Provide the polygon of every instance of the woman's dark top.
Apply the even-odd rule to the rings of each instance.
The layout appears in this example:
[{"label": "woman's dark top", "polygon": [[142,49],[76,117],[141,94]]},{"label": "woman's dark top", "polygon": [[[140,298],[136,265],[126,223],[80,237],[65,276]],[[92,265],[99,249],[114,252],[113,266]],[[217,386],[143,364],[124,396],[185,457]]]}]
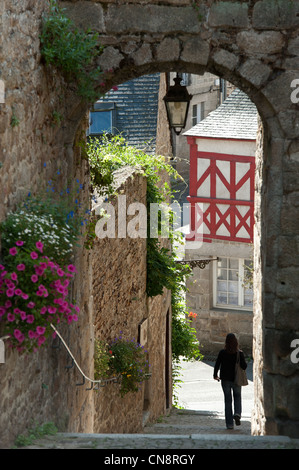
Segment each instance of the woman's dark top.
[{"label": "woman's dark top", "polygon": [[[219,352],[215,365],[214,370],[214,378],[216,378],[220,367],[220,379],[223,380],[234,381],[235,371],[235,366],[237,357],[237,353],[230,354],[224,349]],[[244,353],[240,350],[240,364],[241,368],[245,370],[247,368],[247,364],[245,360]]]}]

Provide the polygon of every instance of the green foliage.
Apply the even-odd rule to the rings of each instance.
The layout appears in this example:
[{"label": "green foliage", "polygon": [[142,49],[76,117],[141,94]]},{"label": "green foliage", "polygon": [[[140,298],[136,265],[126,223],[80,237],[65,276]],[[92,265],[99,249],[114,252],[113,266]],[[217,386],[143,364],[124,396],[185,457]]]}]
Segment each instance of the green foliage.
[{"label": "green foliage", "polygon": [[13,110],[13,115],[12,113],[10,124],[12,128],[13,128],[19,125],[20,121],[14,111]]},{"label": "green foliage", "polygon": [[[102,140],[93,139],[87,144],[86,151],[89,160],[92,184],[100,195],[110,195],[114,193],[113,180],[113,171],[127,165],[141,169],[147,177],[147,202],[148,224],[147,251],[147,296],[152,297],[162,294],[164,287],[172,291],[173,332],[172,346],[174,361],[181,356],[191,359],[200,357],[197,340],[190,321],[185,319],[186,309],[184,298],[185,284],[186,277],[192,273],[190,267],[176,263],[176,255],[171,249],[163,246],[159,238],[153,238],[149,236],[150,230],[150,203],[164,204],[169,212],[170,189],[167,183],[161,184],[161,172],[167,172],[170,177],[176,178],[180,175],[167,163],[163,157],[155,155],[149,155],[127,144],[124,138],[120,136],[115,136],[110,139],[104,135]],[[169,226],[169,245],[177,239],[178,235]],[[161,222],[157,233],[161,233],[163,227]],[[170,221],[175,216],[170,210]]]},{"label": "green foliage", "polygon": [[52,64],[64,74],[67,81],[76,81],[78,88],[78,94],[84,99],[88,101],[95,101],[98,97],[94,90],[94,81],[99,77],[100,69],[92,67],[97,56],[102,49],[98,40],[98,34],[92,33],[91,30],[84,32],[76,28],[74,24],[68,17],[64,15],[64,10],[59,7],[56,0],[50,0],[50,9],[48,14],[44,16],[43,20],[41,38],[41,53],[47,65]]},{"label": "green foliage", "polygon": [[20,435],[15,439],[15,446],[18,447],[22,447],[31,445],[34,441],[43,437],[47,435],[54,435],[57,433],[57,429],[54,423],[50,422],[42,425],[38,425],[33,428],[28,429],[28,433]]},{"label": "green foliage", "polygon": [[8,251],[11,246],[18,240],[25,242],[27,249],[33,251],[35,250],[35,242],[39,240],[43,241],[46,252],[51,259],[55,259],[58,264],[63,265],[68,263],[73,252],[74,245],[80,234],[81,220],[76,215],[76,208],[70,204],[70,200],[61,198],[57,199],[50,196],[40,195],[36,197],[28,196],[25,202],[20,205],[16,211],[9,213],[7,217],[0,225],[1,232],[2,254],[3,259],[8,265],[11,260]]},{"label": "green foliage", "polygon": [[109,353],[109,345],[103,341],[97,340],[96,339],[94,349],[94,362],[95,380],[105,379],[110,377],[111,373],[109,366],[110,359],[111,357],[111,353]]},{"label": "green foliage", "polygon": [[124,340],[120,337],[113,341],[110,345],[100,341],[96,341],[95,348],[95,359],[94,363],[95,371],[95,379],[98,380],[102,378],[117,377],[121,377],[121,382],[120,393],[122,397],[130,392],[138,392],[141,383],[149,378],[149,364],[147,358],[147,353],[141,345],[133,340]]}]

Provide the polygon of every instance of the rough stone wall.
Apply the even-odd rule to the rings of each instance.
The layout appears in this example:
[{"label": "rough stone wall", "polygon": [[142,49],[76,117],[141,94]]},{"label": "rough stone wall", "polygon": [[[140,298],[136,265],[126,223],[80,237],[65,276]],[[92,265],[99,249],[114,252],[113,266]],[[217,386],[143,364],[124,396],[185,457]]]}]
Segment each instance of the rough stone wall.
[{"label": "rough stone wall", "polygon": [[[80,123],[64,128],[67,115],[71,109],[66,103],[67,92],[63,80],[54,70],[46,71],[41,61],[39,39],[42,13],[49,3],[43,0],[38,2],[7,0],[0,4],[0,34],[2,39],[0,54],[0,77],[5,85],[5,103],[0,104],[0,221],[4,219],[8,211],[13,210],[27,195],[29,191],[33,194],[38,190],[46,188],[47,181],[55,176],[59,168],[62,175],[61,186],[66,188],[68,178],[71,186],[77,177],[88,189],[87,165],[81,161],[80,152],[73,148],[73,140]],[[74,385],[81,379],[73,369],[67,371],[68,358],[64,350],[53,349],[51,344],[39,353],[27,357],[6,351],[6,363],[0,365],[0,406],[1,412],[0,435],[0,447],[12,442],[16,436],[32,425],[53,421],[62,429],[92,431],[92,418],[90,398]],[[91,330],[89,296],[90,286],[88,253],[77,252],[75,258],[79,272],[73,284],[73,295],[82,308],[78,324],[61,330],[74,353],[88,374],[90,360],[89,349]],[[62,126],[55,124],[53,117],[54,110],[62,116]],[[16,124],[12,126],[12,116]]]},{"label": "rough stone wall", "polygon": [[[260,168],[258,172],[256,201],[261,198],[255,215],[262,222],[257,225],[255,243],[256,298],[255,343],[257,357],[262,358],[257,372],[262,392],[258,391],[255,399],[256,433],[299,435],[299,411],[298,407],[299,379],[298,365],[290,361],[291,340],[298,338],[298,284],[299,272],[298,249],[298,152],[299,144],[297,95],[292,87],[299,74],[299,2],[294,0],[215,1],[207,0],[199,3],[195,12],[191,0],[154,0],[150,3],[137,0],[128,3],[116,0],[60,2],[85,27],[91,26],[99,31],[102,44],[107,46],[97,62],[105,70],[114,69],[105,76],[105,93],[114,85],[146,73],[174,71],[200,74],[206,71],[221,76],[246,92],[256,105],[264,126],[264,137]],[[73,152],[74,137],[87,108],[78,100],[71,89],[53,69],[46,70],[40,60],[39,41],[41,14],[48,6],[47,0],[6,0],[0,4],[1,20],[1,75],[6,91],[5,104],[0,104],[1,164],[1,217],[21,199],[27,187],[35,188],[54,175],[58,161],[64,172],[73,176],[82,171],[84,180],[84,166]],[[6,400],[9,392],[11,410],[5,412],[3,423],[6,435],[12,430],[17,433],[20,428],[19,421],[10,422],[9,416],[18,416],[17,389],[29,387],[28,370],[45,370],[49,365],[39,357],[44,367],[25,367],[15,359],[8,359],[9,364],[1,365],[1,390],[6,387]],[[63,118],[60,127],[53,125],[53,111],[60,112]],[[35,402],[30,401],[26,410],[28,419],[36,413]],[[51,413],[64,407],[61,403],[56,407],[50,397]],[[44,162],[50,162],[46,177],[41,176]],[[88,305],[89,299],[78,289],[77,294],[84,297],[83,305]],[[20,121],[14,128],[10,123],[13,115]],[[1,391],[1,409],[4,399]],[[46,414],[42,406],[39,412]],[[14,378],[17,371],[18,382]]]},{"label": "rough stone wall", "polygon": [[[118,384],[110,384],[94,392],[95,404],[95,411],[94,432],[125,433],[138,432],[142,430],[143,414],[147,413],[147,419],[152,420],[165,412],[165,341],[166,315],[170,300],[167,291],[163,296],[159,296],[152,300],[147,298],[146,291],[146,238],[117,238],[117,229],[115,238],[109,238],[97,239],[92,253],[93,269],[93,293],[95,337],[108,342],[120,336],[126,340],[134,339],[139,342],[138,327],[144,320],[148,320],[146,348],[152,375],[148,382],[144,382],[139,392],[135,393],[130,393],[121,398]],[[146,179],[144,175],[134,169],[126,168],[115,173],[115,180],[118,194],[126,197],[126,210],[131,203],[138,202],[146,205]],[[111,202],[115,208],[115,226],[118,227],[120,213],[123,209],[119,207],[119,197],[114,197]],[[127,216],[127,224],[133,217]]]}]

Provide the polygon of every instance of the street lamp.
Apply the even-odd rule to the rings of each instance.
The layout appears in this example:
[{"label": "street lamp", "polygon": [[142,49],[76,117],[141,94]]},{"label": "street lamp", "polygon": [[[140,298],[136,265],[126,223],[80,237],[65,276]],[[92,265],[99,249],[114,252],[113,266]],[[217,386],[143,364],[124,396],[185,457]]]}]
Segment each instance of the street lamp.
[{"label": "street lamp", "polygon": [[180,84],[181,79],[178,75],[174,79],[175,85],[171,86],[163,99],[165,103],[166,107],[169,124],[171,128],[173,128],[176,134],[179,135],[181,131],[185,126],[188,113],[189,105],[192,98],[192,95],[189,94],[186,87]]}]

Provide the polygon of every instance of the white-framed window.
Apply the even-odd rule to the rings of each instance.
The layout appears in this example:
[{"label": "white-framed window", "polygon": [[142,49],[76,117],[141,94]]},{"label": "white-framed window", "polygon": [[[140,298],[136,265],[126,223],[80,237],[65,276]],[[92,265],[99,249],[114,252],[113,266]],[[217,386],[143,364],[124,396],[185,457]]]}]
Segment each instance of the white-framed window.
[{"label": "white-framed window", "polygon": [[104,133],[112,134],[114,127],[114,114],[115,104],[112,102],[98,102],[93,105],[93,107],[90,111],[89,116],[89,128],[88,135],[100,135]]},{"label": "white-framed window", "polygon": [[237,309],[252,310],[253,306],[253,290],[246,282],[252,270],[252,261],[248,259],[236,258],[227,258],[223,257],[218,259],[214,264],[214,272],[213,287],[214,285],[213,299],[214,307]]},{"label": "white-framed window", "polygon": [[202,120],[204,119],[204,102],[202,102],[192,106],[192,126],[194,126]]}]

